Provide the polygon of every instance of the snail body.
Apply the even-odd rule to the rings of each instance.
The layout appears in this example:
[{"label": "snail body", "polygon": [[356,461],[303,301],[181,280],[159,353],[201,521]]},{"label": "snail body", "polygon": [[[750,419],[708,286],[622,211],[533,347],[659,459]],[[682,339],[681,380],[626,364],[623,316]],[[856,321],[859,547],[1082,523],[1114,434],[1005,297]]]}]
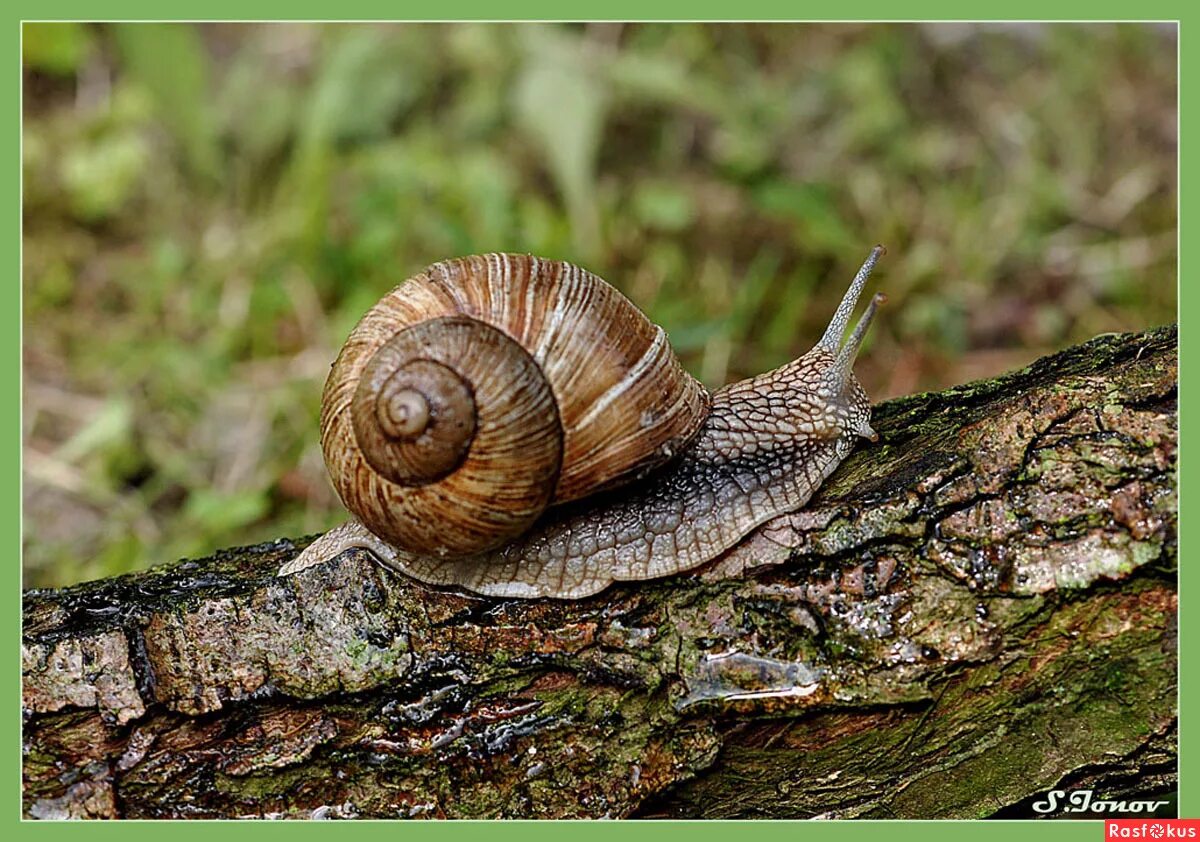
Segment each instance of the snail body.
[{"label": "snail body", "polygon": [[881,247],[876,247],[852,283],[820,342],[805,355],[773,371],[725,387],[711,395],[682,369],[660,329],[604,281],[570,264],[517,255],[487,255],[436,264],[389,293],[356,327],[327,380],[322,411],[322,442],[333,483],[355,519],[325,534],[279,570],[284,576],[314,566],[356,546],[368,549],[387,566],[429,584],[450,585],[491,596],[580,598],[620,581],[654,578],[692,569],[722,554],[764,521],[802,506],[863,436],[874,440],[868,398],[850,369],[882,295],[874,297],[845,345],[840,341]]}]

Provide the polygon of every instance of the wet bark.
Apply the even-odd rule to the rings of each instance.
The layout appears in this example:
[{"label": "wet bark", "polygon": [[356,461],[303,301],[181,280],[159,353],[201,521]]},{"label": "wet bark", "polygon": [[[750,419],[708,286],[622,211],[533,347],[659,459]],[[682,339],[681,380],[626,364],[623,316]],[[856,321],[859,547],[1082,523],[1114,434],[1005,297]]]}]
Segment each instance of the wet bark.
[{"label": "wet bark", "polygon": [[24,600],[24,807],[32,817],[407,817],[969,817],[1030,815],[1048,790],[1092,789],[1096,797],[1155,800],[1174,789],[1176,748],[1176,332],[1172,326],[1143,334],[1102,337],[998,379],[885,403],[873,415],[882,443],[858,448],[805,510],[768,523],[722,559],[691,575],[618,587],[578,602],[494,600],[429,589],[388,573],[357,551],[286,580],[272,574],[305,543],[284,540],[57,591],[28,591]]}]

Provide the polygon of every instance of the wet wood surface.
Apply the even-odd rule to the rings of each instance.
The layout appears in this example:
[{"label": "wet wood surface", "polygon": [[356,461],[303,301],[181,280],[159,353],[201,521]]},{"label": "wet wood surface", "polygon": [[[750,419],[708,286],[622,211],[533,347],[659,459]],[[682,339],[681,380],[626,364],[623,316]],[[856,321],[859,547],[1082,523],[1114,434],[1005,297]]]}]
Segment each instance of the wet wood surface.
[{"label": "wet wood surface", "polygon": [[1176,334],[1173,326],[1143,334],[1104,336],[1003,377],[882,404],[872,418],[883,441],[858,448],[805,509],[767,523],[724,557],[689,575],[615,587],[583,601],[496,600],[428,588],[387,572],[359,550],[285,580],[273,573],[306,542],[282,540],[61,590],[25,592],[23,644],[24,810],[29,817],[738,817],[1025,817],[1049,789],[1089,789],[1115,797],[1157,798],[1174,790],[1176,770]]}]

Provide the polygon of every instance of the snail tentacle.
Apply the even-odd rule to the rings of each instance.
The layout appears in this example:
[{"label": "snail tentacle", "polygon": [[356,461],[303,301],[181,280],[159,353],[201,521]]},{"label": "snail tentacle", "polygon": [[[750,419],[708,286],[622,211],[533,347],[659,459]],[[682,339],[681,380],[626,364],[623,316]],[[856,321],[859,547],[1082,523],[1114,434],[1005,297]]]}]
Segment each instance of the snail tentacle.
[{"label": "snail tentacle", "polygon": [[886,253],[886,249],[881,245],[876,245],[856,274],[819,342],[815,346],[834,354],[837,351],[861,293],[879,257]]}]

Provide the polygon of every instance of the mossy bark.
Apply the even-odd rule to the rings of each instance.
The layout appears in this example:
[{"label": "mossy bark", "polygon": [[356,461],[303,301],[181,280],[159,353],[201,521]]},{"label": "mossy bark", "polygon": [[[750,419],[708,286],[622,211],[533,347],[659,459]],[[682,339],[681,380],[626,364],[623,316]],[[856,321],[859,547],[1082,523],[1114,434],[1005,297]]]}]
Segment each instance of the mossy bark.
[{"label": "mossy bark", "polygon": [[27,591],[24,617],[24,811],[34,817],[444,816],[451,817],[969,817],[1026,815],[1048,789],[1088,788],[1100,796],[1154,798],[1174,788],[1176,707],[1176,332],[1165,327],[1145,334],[1102,337],[998,379],[881,404],[872,420],[883,442],[858,449],[804,510],[767,523],[726,556],[690,575],[617,587],[579,602],[495,600],[429,589],[387,572],[359,551],[286,580],[273,574],[304,543],[284,540],[57,591]]}]

